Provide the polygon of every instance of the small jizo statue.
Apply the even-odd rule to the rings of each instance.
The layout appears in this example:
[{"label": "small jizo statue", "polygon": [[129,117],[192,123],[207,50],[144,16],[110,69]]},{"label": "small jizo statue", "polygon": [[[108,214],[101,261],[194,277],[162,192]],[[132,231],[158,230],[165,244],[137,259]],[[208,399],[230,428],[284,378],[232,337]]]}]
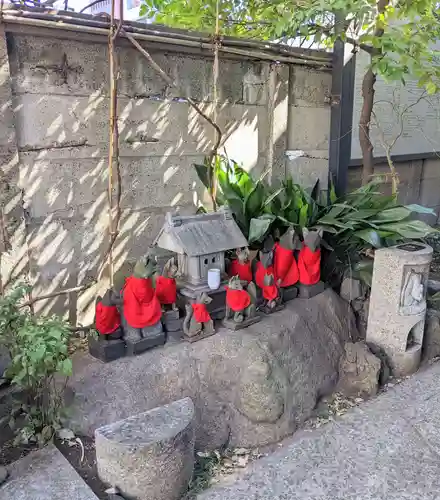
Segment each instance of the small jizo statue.
[{"label": "small jizo statue", "polygon": [[186,314],[183,325],[183,330],[185,335],[185,339],[191,343],[214,334],[215,332],[213,321],[207,309],[207,305],[212,302],[212,299],[205,291],[199,295],[194,303],[190,304],[186,304]]},{"label": "small jizo statue", "polygon": [[242,248],[236,248],[236,254],[237,258],[231,261],[229,269],[229,277],[239,276],[240,280],[250,282],[253,280],[252,267],[250,259],[250,253],[248,247]]},{"label": "small jizo statue", "polygon": [[170,309],[174,311],[178,310],[176,303],[177,295],[176,279],[178,276],[178,268],[173,257],[167,261],[163,269],[162,275],[158,276],[156,279],[156,295],[162,307],[163,311]]},{"label": "small jizo statue", "polygon": [[228,286],[226,288],[226,314],[223,323],[226,327],[235,330],[246,327],[253,323],[257,322],[260,318],[256,314],[257,292],[256,286],[252,281],[247,284],[246,289],[244,289],[243,283],[238,275],[230,278]]}]

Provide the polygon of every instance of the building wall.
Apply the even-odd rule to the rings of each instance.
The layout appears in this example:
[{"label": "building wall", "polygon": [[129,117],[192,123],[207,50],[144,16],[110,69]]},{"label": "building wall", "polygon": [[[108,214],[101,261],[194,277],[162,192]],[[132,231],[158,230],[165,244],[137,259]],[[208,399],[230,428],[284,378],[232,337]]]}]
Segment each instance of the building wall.
[{"label": "building wall", "polygon": [[[32,34],[11,32],[0,32],[0,107],[0,155],[3,173],[8,180],[6,217],[12,249],[2,260],[3,281],[6,285],[21,275],[29,276],[34,285],[34,295],[47,294],[62,288],[80,285],[97,274],[108,244],[107,164],[108,158],[109,77],[106,38],[86,41],[82,35],[65,40],[62,32],[40,32],[34,28]],[[204,194],[192,164],[202,161],[213,145],[214,130],[183,101],[183,93],[167,86],[154,72],[139,52],[127,44],[117,48],[120,59],[119,101],[120,154],[122,191],[120,231],[115,248],[116,266],[127,258],[136,259],[145,253],[163,223],[165,213],[178,207],[182,213],[193,212]],[[286,174],[285,149],[302,149],[310,156],[286,167],[296,180],[312,184],[317,176],[327,179],[327,165],[330,74],[293,66],[294,80],[289,82],[289,66],[239,59],[222,59],[219,86],[220,105],[219,123],[224,132],[226,152],[258,177],[273,158],[273,168],[268,178],[274,183]],[[212,112],[212,57],[162,50],[148,45],[156,60],[207,112]],[[88,322],[97,287],[78,295],[74,293],[37,303],[37,311],[69,311],[72,321]]]}]

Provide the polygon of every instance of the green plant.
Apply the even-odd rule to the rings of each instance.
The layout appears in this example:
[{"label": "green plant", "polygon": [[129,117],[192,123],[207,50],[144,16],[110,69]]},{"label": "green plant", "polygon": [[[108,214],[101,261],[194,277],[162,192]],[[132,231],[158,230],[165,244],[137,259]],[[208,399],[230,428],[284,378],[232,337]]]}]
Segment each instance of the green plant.
[{"label": "green plant", "polygon": [[[294,227],[301,237],[304,226],[310,229],[323,228],[324,234],[323,277],[330,282],[339,277],[348,269],[367,283],[371,282],[372,262],[371,255],[375,249],[399,243],[407,240],[422,239],[437,231],[423,221],[412,219],[414,213],[435,215],[434,210],[415,204],[405,206],[398,204],[396,196],[385,196],[379,190],[379,186],[384,180],[379,177],[373,179],[370,183],[338,199],[332,185],[328,194],[320,193],[318,183],[309,191],[294,183],[291,178],[287,178],[278,189],[274,190],[264,183],[264,174],[256,181],[235,162],[223,157],[215,171],[220,189],[217,195],[218,206],[229,205],[241,229],[253,246],[258,248],[266,235],[271,233],[276,237],[290,226]],[[203,183],[207,186],[208,166],[204,165],[196,165],[197,172]]]},{"label": "green plant", "polygon": [[[64,385],[59,381],[58,376],[68,377],[72,370],[72,363],[69,357],[68,346],[70,333],[66,322],[56,316],[48,317],[35,317],[21,307],[22,300],[30,290],[28,286],[20,284],[8,295],[0,298],[0,342],[10,351],[11,363],[4,375],[23,392],[23,397],[14,408],[10,421],[11,428],[19,427],[17,434],[17,442],[26,443],[33,440],[43,444],[52,438],[55,431],[59,429],[62,414]],[[24,421],[24,425],[17,425],[19,419]]]}]

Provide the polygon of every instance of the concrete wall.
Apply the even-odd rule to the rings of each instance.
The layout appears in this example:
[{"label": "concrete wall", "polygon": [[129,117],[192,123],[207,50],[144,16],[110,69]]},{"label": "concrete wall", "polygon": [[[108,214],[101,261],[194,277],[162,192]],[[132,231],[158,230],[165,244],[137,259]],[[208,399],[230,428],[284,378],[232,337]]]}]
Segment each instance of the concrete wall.
[{"label": "concrete wall", "polygon": [[[440,158],[426,158],[408,161],[395,161],[394,164],[399,175],[399,200],[405,204],[417,203],[434,209],[438,215],[437,219],[432,215],[422,217],[429,223],[433,224],[437,223],[440,216]],[[361,185],[361,167],[351,167],[349,170],[349,180],[348,178],[349,189],[353,189]],[[389,174],[389,168],[386,162],[376,165],[374,173],[377,175],[384,175]],[[389,180],[382,185],[382,191],[391,195],[391,184]]]},{"label": "concrete wall", "polygon": [[[80,36],[64,40],[62,32],[12,30],[0,32],[0,155],[3,173],[8,179],[6,216],[12,248],[2,261],[3,282],[7,284],[24,274],[35,284],[34,293],[38,295],[81,284],[96,275],[108,242],[107,181],[109,82],[106,38],[91,42]],[[193,211],[196,202],[204,196],[192,164],[201,161],[213,145],[213,129],[184,102],[180,93],[164,84],[137,50],[123,44],[118,50],[120,59],[119,118],[122,183],[122,217],[115,252],[117,265],[128,257],[134,259],[144,254],[163,222],[165,213],[178,207],[182,213]],[[286,173],[285,148],[304,150],[308,156],[286,166],[296,180],[312,185],[316,177],[327,179],[327,166],[330,74],[294,66],[289,83],[289,66],[238,59],[222,59],[219,86],[220,102],[219,123],[225,133],[225,147],[229,155],[258,176],[273,158],[272,182],[282,178]],[[212,99],[212,58],[161,50],[148,45],[157,62],[209,112]],[[94,299],[96,288],[83,293],[60,297],[38,303],[37,311],[68,311],[72,321],[83,321]]]}]

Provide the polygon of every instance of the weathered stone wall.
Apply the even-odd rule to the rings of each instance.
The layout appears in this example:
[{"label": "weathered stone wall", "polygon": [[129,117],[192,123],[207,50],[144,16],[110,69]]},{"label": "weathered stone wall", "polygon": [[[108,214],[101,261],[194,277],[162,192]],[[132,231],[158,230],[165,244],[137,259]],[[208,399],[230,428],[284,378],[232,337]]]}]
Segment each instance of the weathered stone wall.
[{"label": "weathered stone wall", "polygon": [[[0,35],[1,70],[0,75],[0,155],[4,172],[10,181],[9,228],[13,219],[17,225],[11,233],[13,251],[2,259],[3,280],[7,283],[24,271],[35,284],[34,293],[38,295],[81,284],[95,276],[108,242],[107,186],[109,91],[109,76],[106,38],[94,42],[82,39],[81,35],[64,39],[62,33],[51,31],[57,38],[37,29],[30,33],[14,29]],[[191,212],[203,193],[192,164],[201,161],[213,145],[214,130],[182,100],[182,94],[164,84],[137,50],[127,44],[120,46],[119,117],[122,193],[120,234],[115,248],[116,262],[141,256],[155,237],[167,211],[179,206],[182,213]],[[289,165],[287,170],[299,181],[314,182],[316,176],[327,178],[328,127],[330,110],[328,103],[331,74],[294,66],[289,84],[289,66],[222,57],[219,87],[220,105],[219,122],[225,134],[227,154],[258,175],[264,170],[270,157],[274,157],[272,181],[282,178],[286,173],[285,149],[302,149],[311,156]],[[212,102],[212,58],[166,51],[148,45],[157,62],[209,112]],[[81,319],[93,300],[96,292],[92,289],[78,296],[73,294],[38,303],[37,309],[44,311],[68,311],[72,320]]]}]

